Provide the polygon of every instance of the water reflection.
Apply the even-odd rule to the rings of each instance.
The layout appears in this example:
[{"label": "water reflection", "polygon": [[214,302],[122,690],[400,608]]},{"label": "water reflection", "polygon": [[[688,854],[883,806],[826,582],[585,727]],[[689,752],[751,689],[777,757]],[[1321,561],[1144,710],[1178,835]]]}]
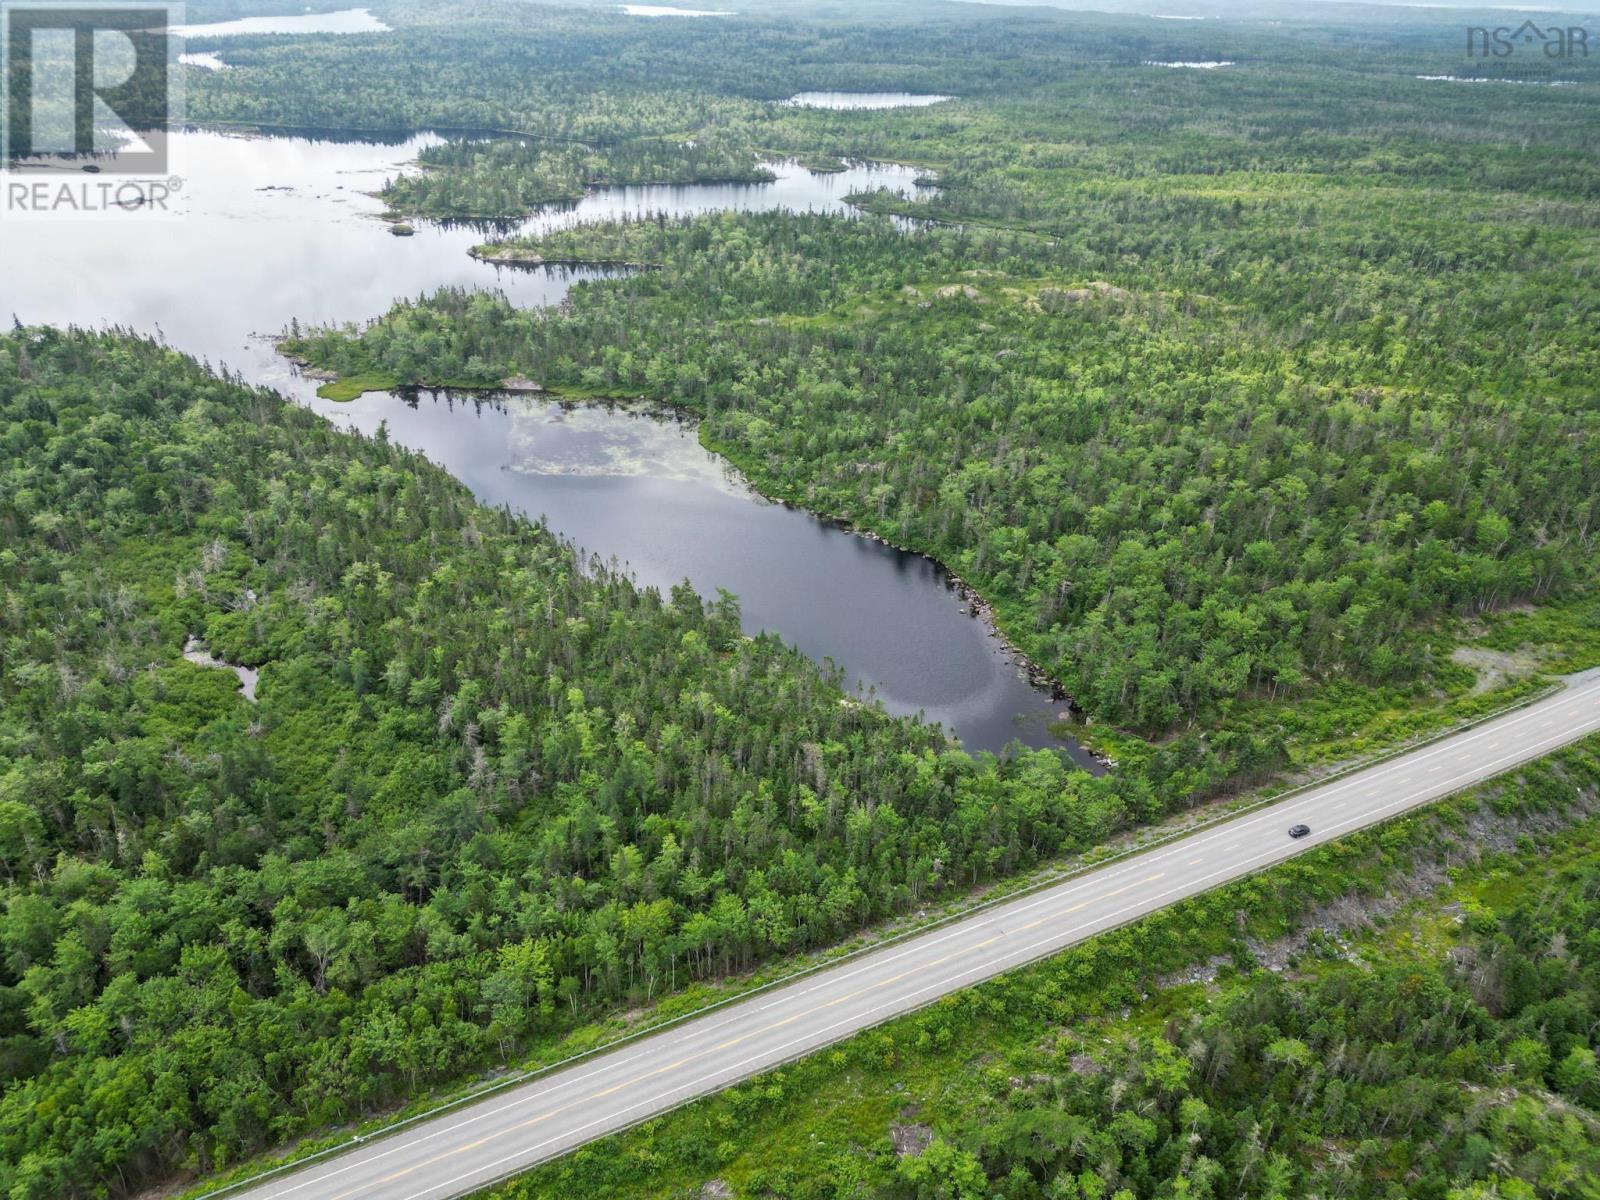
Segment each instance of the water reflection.
[{"label": "water reflection", "polygon": [[[818,660],[829,659],[898,714],[921,711],[950,728],[971,749],[999,749],[1018,735],[1030,745],[1058,745],[1047,727],[1061,706],[1030,685],[935,565],[761,498],[697,442],[692,424],[639,409],[565,406],[535,397],[463,402],[447,397],[374,394],[346,406],[322,400],[276,351],[270,337],[294,324],[364,320],[443,286],[496,287],[521,306],[557,303],[576,281],[602,277],[601,270],[495,268],[467,256],[480,230],[418,221],[414,238],[391,238],[372,194],[436,138],[426,134],[392,144],[191,132],[174,138],[185,165],[187,216],[149,223],[69,221],[31,227],[26,238],[5,234],[6,270],[0,274],[0,318],[14,314],[25,323],[115,325],[162,335],[173,345],[368,433],[386,424],[390,438],[428,454],[486,500],[538,516],[583,547],[627,566],[644,584],[668,587],[686,577],[706,595],[725,587],[740,597],[747,629],[772,629]],[[787,162],[772,184],[613,188],[516,224],[529,232],[615,216],[790,208],[842,212],[847,194],[880,186],[909,191],[914,170],[857,163],[841,174],[817,175]]]},{"label": "water reflection", "polygon": [[392,441],[420,447],[487,502],[545,516],[549,524],[633,574],[641,583],[666,590],[686,577],[705,596],[723,587],[739,597],[747,630],[774,629],[808,656],[839,665],[850,685],[871,693],[897,715],[922,714],[956,732],[969,749],[1000,749],[1015,737],[1031,745],[1057,745],[1049,727],[1064,708],[1030,685],[936,563],[840,529],[803,511],[761,498],[724,460],[700,446],[693,422],[652,406],[565,405],[549,398],[476,396],[425,391],[397,403],[387,394],[370,394],[348,405],[314,401],[319,410],[372,434],[382,425]]},{"label": "water reflection", "polygon": [[173,26],[171,32],[186,38],[227,37],[253,35],[283,35],[380,33],[391,32],[390,28],[365,8],[335,12],[285,16],[248,17],[225,22],[199,25]]}]

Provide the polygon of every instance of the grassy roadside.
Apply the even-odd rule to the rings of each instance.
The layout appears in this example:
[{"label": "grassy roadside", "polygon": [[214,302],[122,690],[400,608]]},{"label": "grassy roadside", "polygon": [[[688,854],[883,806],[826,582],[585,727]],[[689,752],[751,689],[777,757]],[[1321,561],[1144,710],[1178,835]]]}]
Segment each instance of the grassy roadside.
[{"label": "grassy roadside", "polygon": [[[914,913],[861,930],[857,936],[821,951],[768,963],[745,974],[690,985],[640,1009],[591,1020],[534,1049],[514,1065],[423,1094],[402,1109],[378,1114],[356,1126],[343,1127],[319,1137],[303,1139],[280,1157],[244,1163],[221,1178],[212,1177],[182,1192],[182,1200],[217,1195],[271,1172],[343,1148],[352,1142],[392,1132],[397,1126],[433,1115],[577,1058],[606,1050],[620,1042],[644,1035],[844,958],[957,918],[981,906],[1058,882],[1063,878],[1183,836],[1278,798],[1294,785],[1257,788],[1126,832],[1092,849],[927,906]],[[1408,741],[1423,742],[1517,704],[1546,685],[1542,679],[1529,679],[1524,685],[1464,698],[1462,703],[1435,710],[1438,722]],[[1344,762],[1335,768],[1303,772],[1302,787],[1356,766]],[[1451,800],[1422,811],[1443,815],[1468,802]],[[1365,758],[1386,757],[1401,750],[1398,743]]]},{"label": "grassy roadside", "polygon": [[904,1190],[891,1130],[955,1137],[983,1115],[984,1097],[1101,1047],[1146,1041],[1206,1010],[1219,1010],[1246,995],[1262,969],[1299,978],[1397,963],[1435,963],[1459,947],[1469,926],[1505,914],[1540,880],[1600,857],[1600,739],[1591,739],[1515,775],[1310,853],[1278,868],[1199,897],[854,1038],[838,1046],[580,1150],[483,1195],[501,1199],[694,1196],[713,1177],[725,1188],[710,1194],[824,1197],[867,1194],[975,1195]]}]

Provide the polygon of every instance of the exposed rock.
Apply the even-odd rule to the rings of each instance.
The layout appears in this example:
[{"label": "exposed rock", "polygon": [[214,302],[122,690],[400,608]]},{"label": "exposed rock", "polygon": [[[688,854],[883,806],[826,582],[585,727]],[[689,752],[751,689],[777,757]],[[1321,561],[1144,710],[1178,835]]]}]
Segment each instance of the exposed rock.
[{"label": "exposed rock", "polygon": [[1089,1054],[1080,1052],[1072,1055],[1069,1059],[1069,1065],[1075,1074],[1086,1076],[1092,1076],[1101,1073],[1102,1068]]},{"label": "exposed rock", "polygon": [[338,380],[339,376],[336,371],[315,365],[303,358],[285,353],[285,357],[293,364],[299,374],[305,378],[319,382],[332,382]]},{"label": "exposed rock", "polygon": [[1037,296],[1038,304],[1048,310],[1061,308],[1071,304],[1081,303],[1100,297],[1118,300],[1126,300],[1131,298],[1132,293],[1103,281],[1092,281],[1081,287],[1069,288],[1045,288],[1040,290]]},{"label": "exposed rock", "polygon": [[1215,981],[1222,970],[1233,962],[1232,958],[1226,955],[1216,955],[1199,964],[1194,965],[1181,971],[1162,976],[1158,984],[1159,988],[1164,988],[1188,984],[1209,984]]},{"label": "exposed rock", "polygon": [[927,1150],[933,1139],[933,1131],[930,1126],[919,1124],[891,1124],[890,1129],[890,1140],[898,1157],[903,1158],[917,1157]]},{"label": "exposed rock", "polygon": [[544,391],[543,385],[522,375],[506,377],[501,383],[501,389],[508,392],[525,393],[540,393]]},{"label": "exposed rock", "polygon": [[1479,694],[1496,689],[1508,681],[1523,678],[1537,671],[1539,664],[1537,656],[1526,650],[1504,652],[1478,647],[1462,647],[1455,648],[1451,656],[1452,662],[1472,668],[1478,673],[1473,692]]},{"label": "exposed rock", "polygon": [[1087,284],[1087,287],[1102,295],[1113,299],[1124,300],[1132,298],[1132,293],[1125,289],[1110,284],[1104,281],[1092,281]]},{"label": "exposed rock", "polygon": [[505,264],[527,266],[560,266],[576,268],[608,268],[642,270],[657,270],[660,264],[596,256],[584,256],[580,255],[549,258],[526,247],[513,243],[495,243],[473,247],[468,252],[469,256],[487,264]]},{"label": "exposed rock", "polygon": [[723,1180],[716,1177],[705,1182],[702,1186],[699,1193],[702,1200],[730,1200],[734,1195],[732,1188]]},{"label": "exposed rock", "polygon": [[536,265],[546,262],[543,256],[533,252],[506,245],[476,246],[468,251],[470,256],[486,263],[506,263]]}]

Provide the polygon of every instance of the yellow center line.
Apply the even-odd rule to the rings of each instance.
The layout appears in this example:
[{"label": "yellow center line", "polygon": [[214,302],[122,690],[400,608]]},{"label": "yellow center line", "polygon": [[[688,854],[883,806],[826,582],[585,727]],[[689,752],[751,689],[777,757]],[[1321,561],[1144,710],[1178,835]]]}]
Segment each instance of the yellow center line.
[{"label": "yellow center line", "polygon": [[[379,1185],[393,1183],[419,1170],[481,1147],[495,1140],[543,1122],[570,1110],[635,1086],[643,1082],[792,1023],[806,1016],[810,1016],[966,955],[1001,940],[1005,934],[997,934],[966,948],[955,951],[862,988],[835,998],[714,1046],[702,1053],[691,1055],[549,1110],[511,1126],[392,1173],[378,1180]],[[1157,874],[1102,895],[1099,899],[1111,898],[1135,887],[1161,878],[1164,873]],[[350,1200],[362,1187],[336,1195],[332,1200]],[[1030,929],[1052,918],[1047,917],[1019,929]],[[1068,913],[1086,905],[1078,905]]]},{"label": "yellow center line", "polygon": [[[1091,900],[1082,902],[1063,910],[1061,914],[1052,914],[1018,927],[1017,932],[1035,928],[1053,919],[1058,915],[1064,915],[1078,911],[1095,901]],[[1135,887],[1164,878],[1165,872],[1158,872],[1150,876],[1110,892],[1104,893],[1094,899],[1101,900],[1114,897]]]}]

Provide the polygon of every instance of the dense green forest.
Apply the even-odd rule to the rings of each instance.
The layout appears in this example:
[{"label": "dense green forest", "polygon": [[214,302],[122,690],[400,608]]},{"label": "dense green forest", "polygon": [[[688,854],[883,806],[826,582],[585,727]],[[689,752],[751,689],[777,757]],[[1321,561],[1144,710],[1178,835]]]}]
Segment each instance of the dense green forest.
[{"label": "dense green forest", "polygon": [[[347,435],[271,393],[243,388],[148,340],[21,329],[0,340],[0,634],[0,874],[6,906],[0,924],[0,1191],[18,1200],[129,1189],[180,1167],[213,1167],[509,1058],[595,1010],[835,940],[872,920],[1097,840],[1279,761],[1270,738],[1173,742],[1116,779],[1094,780],[1053,751],[971,759],[934,730],[847,700],[832,680],[772,637],[743,638],[733,598],[647,592],[524,521],[478,506],[459,483],[388,441]],[[253,704],[229,672],[184,661],[190,636],[223,661],[262,671]]]},{"label": "dense green forest", "polygon": [[[1468,147],[1516,127],[1515,112],[1528,106],[1579,113],[1585,98],[1562,89],[1529,88],[1515,96],[1494,89],[1442,87],[1413,79],[1416,74],[1466,71],[1462,16],[1345,5],[1285,5],[1281,20],[1183,22],[1122,15],[918,0],[764,4],[761,10],[714,21],[639,20],[609,4],[581,7],[502,0],[377,0],[367,6],[394,31],[332,38],[237,37],[193,40],[190,49],[223,50],[234,71],[192,73],[189,96],[192,117],[325,129],[456,128],[605,143],[748,121],[817,138],[852,139],[836,150],[886,153],[890,142],[918,142],[942,154],[960,146],[959,133],[974,123],[1007,128],[1009,104],[1028,107],[1071,95],[1096,137],[1086,144],[1030,137],[1053,130],[1013,126],[997,150],[1027,138],[1048,152],[1096,151],[1102,138],[1193,128],[1209,130],[1202,149],[1225,150],[1243,131],[1270,142],[1299,129],[1310,161],[1382,99],[1385,124],[1410,122],[1421,140],[1428,115],[1457,114],[1433,127],[1433,147]],[[807,90],[903,91],[954,95],[979,102],[924,111],[814,112],[774,104]],[[1213,92],[1252,97],[1251,111],[1193,112],[1192,97]],[[1144,64],[1210,60],[1257,67],[1237,74],[1159,69]],[[1582,130],[1554,125],[1527,132],[1530,139],[1582,148]],[[1561,64],[1561,77],[1593,81],[1598,63],[1578,57]],[[1116,96],[1136,87],[1146,101],[1130,112],[1116,112]]]},{"label": "dense green forest", "polygon": [[1600,746],[1592,740],[1511,780],[1198,899],[983,986],[545,1166],[492,1193],[494,1200],[684,1200],[711,1195],[792,1200],[1335,1200],[1594,1200],[1600,1170],[1600,842]]},{"label": "dense green forest", "polygon": [[645,138],[597,149],[569,143],[544,143],[523,139],[499,140],[457,140],[424,149],[418,157],[423,170],[393,179],[382,194],[393,210],[402,214],[457,218],[503,218],[551,203],[579,201],[592,186],[654,183],[723,182],[768,182],[775,176],[761,165],[756,151],[740,138],[699,132],[692,139]]},{"label": "dense green forest", "polygon": [[[1429,621],[1544,597],[1593,579],[1600,473],[1590,449],[1600,428],[1589,382],[1598,368],[1591,302],[1550,305],[1586,232],[1503,229],[1490,243],[1419,269],[1403,223],[1429,219],[1388,200],[1393,246],[1331,243],[1307,229],[1292,236],[1330,282],[1291,305],[1307,280],[1231,267],[1225,280],[1172,279],[1145,252],[1137,279],[1112,270],[1126,243],[1173,237],[1172,224],[1106,224],[1048,244],[1016,231],[936,228],[907,234],[884,221],[783,214],[716,216],[562,232],[512,251],[550,258],[650,261],[663,269],[579,288],[559,311],[519,311],[488,295],[451,292],[401,306],[365,330],[301,333],[288,348],[321,365],[408,382],[481,383],[527,373],[558,389],[669,400],[705,415],[702,435],[769,492],[848,519],[948,562],[996,603],[1008,631],[1089,713],[1152,730],[1216,714],[1238,695],[1288,696],[1342,675],[1372,682],[1416,679],[1428,664]],[[1241,217],[1215,233],[1264,266],[1281,253],[1265,219]],[[1517,329],[1540,321],[1546,341],[1532,354]],[[1353,228],[1356,214],[1331,204],[1323,222]],[[1174,247],[1173,276],[1194,260]],[[1359,294],[1334,284],[1359,276]]]},{"label": "dense green forest", "polygon": [[[390,34],[206,41],[233,69],[189,72],[191,117],[248,127],[450,133],[383,194],[396,213],[508,217],[604,183],[760,178],[773,159],[885,158],[921,167],[939,187],[857,198],[860,218],[777,213],[613,224],[489,247],[496,258],[642,261],[658,269],[579,286],[558,310],[519,312],[495,295],[451,291],[400,304],[367,327],[292,330],[287,351],[376,383],[487,385],[517,373],[578,397],[652,397],[699,413],[702,435],[764,490],[940,558],[993,601],[1000,624],[1094,719],[1126,728],[1113,776],[1095,780],[1052,752],[970,757],[930,729],[846,700],[833,679],[771,637],[741,637],[736,597],[647,592],[386,440],[351,436],[277,398],[134,337],[16,328],[0,341],[0,1191],[12,1200],[128,1194],[183,1172],[208,1171],[524,1058],[591,1018],[809,949],[1270,776],[1298,749],[1393,735],[1472,683],[1448,652],[1468,621],[1504,652],[1560,640],[1595,662],[1600,344],[1596,67],[1563,63],[1575,86],[1470,87],[1416,77],[1462,72],[1459,20],[1422,13],[1201,22],[929,4],[785,4],[718,21],[639,21],[614,10],[492,0],[378,0]],[[1289,975],[1253,973],[1249,937],[1281,935],[1297,903],[1326,902],[1424,859],[1443,871],[1507,824],[1528,834],[1514,866],[1526,881],[1565,822],[1593,815],[1593,744],[1469,806],[1367,835],[1001,981],[691,1112],[656,1146],[654,1128],[536,1173],[510,1195],[612,1196],[696,1189],[750,1143],[781,1161],[741,1168],[752,1195],[938,1197],[1595,1197],[1596,859],[1592,826],[1547,887],[1501,886],[1447,933],[1448,953],[1320,958]],[[903,1160],[856,1127],[832,1150],[782,1139],[838,1133],[800,1115],[855,1088],[860,1113],[928,1104],[937,1141]],[[825,88],[952,93],[950,104],[879,112],[804,111],[783,98]],[[1199,951],[1228,955],[1237,969],[1201,995],[1163,985]],[[229,670],[185,660],[198,647],[261,678],[252,699]],[[294,7],[216,0],[196,20]],[[1151,64],[1228,59],[1218,72]]]},{"label": "dense green forest", "polygon": [[[746,178],[752,152],[885,158],[948,168],[960,198],[946,201],[969,219],[1078,219],[1075,186],[1128,179],[1282,172],[1278,184],[1348,171],[1370,183],[1406,184],[1426,177],[1447,186],[1596,194],[1591,89],[1600,79],[1600,57],[1566,59],[1549,78],[1585,82],[1585,87],[1466,87],[1417,76],[1480,75],[1491,69],[1466,60],[1459,16],[1335,5],[1285,7],[1277,21],[1185,21],[933,2],[763,5],[763,12],[715,20],[639,20],[605,6],[574,8],[500,0],[391,0],[372,6],[394,32],[321,39],[254,37],[192,41],[191,49],[222,51],[233,70],[189,72],[189,113],[200,120],[318,130],[446,130],[506,135],[493,147],[430,153],[428,179],[398,188],[390,199],[431,215],[515,215],[544,195],[562,199],[585,180]],[[960,99],[928,109],[832,111],[790,108],[781,102],[803,90],[943,93]],[[1222,71],[1167,69],[1153,63],[1229,61]],[[1131,220],[1137,196],[1104,197]]]},{"label": "dense green forest", "polygon": [[[1431,17],[1363,32],[1346,26],[1164,28],[1183,23],[1039,13],[975,16],[938,7],[927,21],[899,26],[878,15],[808,27],[783,21],[688,22],[649,36],[651,71],[632,56],[638,25],[570,13],[548,83],[568,68],[575,94],[546,132],[618,143],[709,128],[775,154],[880,155],[927,166],[941,185],[913,197],[859,196],[862,208],[919,220],[916,228],[840,218],[759,216],[570,231],[493,255],[659,262],[649,276],[584,286],[556,313],[520,313],[481,295],[446,294],[403,305],[363,331],[298,331],[294,352],[343,373],[407,383],[484,384],[517,373],[578,394],[647,395],[701,412],[705,437],[768,492],[855,523],[949,564],[993,602],[1006,632],[1092,715],[1148,731],[1219,718],[1238,700],[1299,696],[1343,678],[1370,684],[1426,682],[1439,620],[1572,593],[1594,580],[1599,479],[1592,453],[1600,327],[1593,291],[1600,170],[1588,149],[1600,127],[1591,87],[1461,87],[1415,75],[1462,67],[1459,27]],[[392,202],[443,212],[520,211],[540,186],[540,163],[578,152],[492,141],[448,146],[419,180],[391,185]],[[771,102],[802,86],[902,87],[963,97],[931,108],[869,112],[805,111]],[[507,81],[496,125],[526,126],[539,98]],[[1221,71],[1172,70],[1147,63],[1212,59],[1236,63]],[[231,78],[203,99],[225,112],[247,80]],[[427,103],[425,87],[384,101],[397,117]]]}]

